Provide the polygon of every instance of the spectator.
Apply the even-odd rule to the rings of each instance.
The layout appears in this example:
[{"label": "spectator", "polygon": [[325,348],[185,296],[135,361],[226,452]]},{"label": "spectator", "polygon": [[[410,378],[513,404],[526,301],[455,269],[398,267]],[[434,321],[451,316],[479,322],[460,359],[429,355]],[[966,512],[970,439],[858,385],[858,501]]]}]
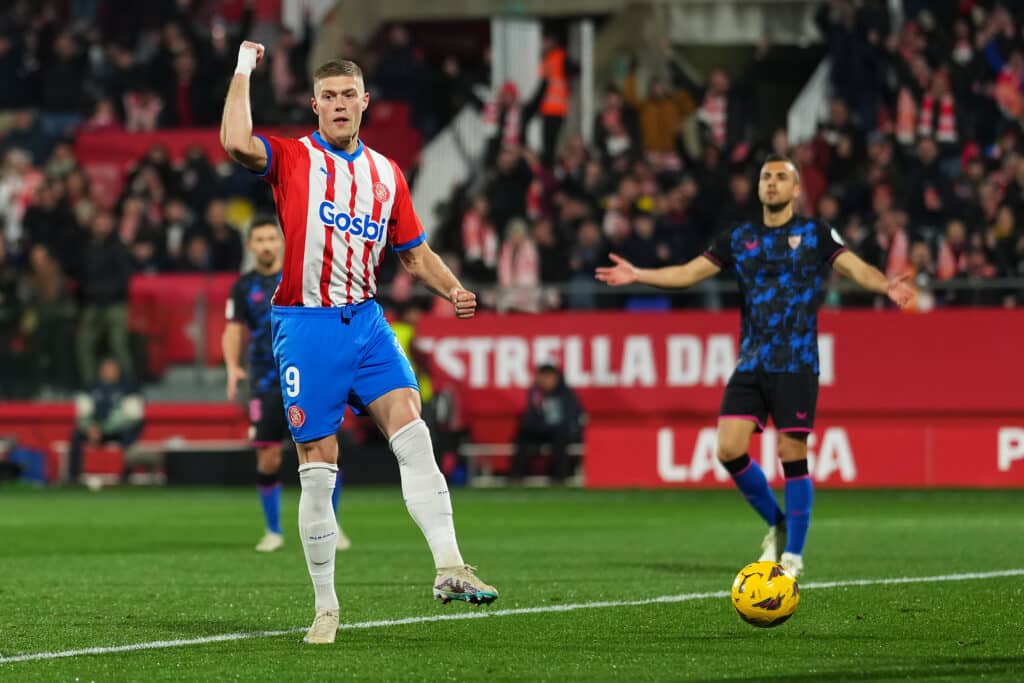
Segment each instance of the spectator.
[{"label": "spectator", "polygon": [[165,103],[154,88],[147,84],[140,84],[140,86],[131,89],[126,92],[123,99],[123,105],[125,113],[125,129],[130,132],[144,132],[156,130],[158,126],[166,116],[164,111]]},{"label": "spectator", "polygon": [[159,252],[157,243],[149,238],[144,238],[134,242],[130,247],[133,269],[134,274],[157,275],[165,268],[159,257]]},{"label": "spectator", "polygon": [[73,34],[69,30],[59,33],[53,45],[52,61],[43,67],[40,77],[42,109],[48,113],[71,114],[78,118],[84,103],[81,98],[81,90],[77,88],[68,88],[69,84],[82,84],[86,74],[86,63]]},{"label": "spectator", "polygon": [[995,268],[989,261],[985,249],[980,246],[972,246],[968,252],[966,269],[950,282],[955,287],[948,291],[945,300],[946,306],[953,306],[994,307],[1003,305],[1003,297],[998,289],[987,286],[985,281],[992,279],[995,275]]},{"label": "spectator", "polygon": [[998,277],[1012,277],[1016,271],[1016,243],[1021,233],[1016,228],[1016,217],[1012,208],[1003,203],[998,209],[994,223],[989,227],[985,237],[986,245],[996,269]]},{"label": "spectator", "polygon": [[997,6],[992,13],[988,24],[978,37],[978,42],[984,44],[984,57],[988,65],[996,77],[993,93],[993,98],[1005,118],[1018,121],[1024,113],[1024,53],[1019,49],[1014,49],[1008,59],[1004,58],[998,43],[999,34],[1015,37],[1015,30],[1013,18],[1005,8]]},{"label": "spectator", "polygon": [[753,59],[742,76],[733,83],[723,69],[717,68],[710,72],[706,86],[699,85],[681,69],[674,70],[674,74],[681,86],[689,92],[694,101],[699,102],[697,113],[704,141],[726,152],[734,162],[745,160],[748,152],[746,148],[749,134],[750,96],[748,91],[750,83],[754,80],[757,69],[767,53],[766,45],[758,45]]},{"label": "spectator", "polygon": [[56,139],[44,130],[40,123],[39,117],[35,111],[28,109],[15,111],[11,128],[3,138],[0,148],[0,153],[7,155],[12,150],[16,149],[23,150],[28,153],[30,164],[40,164],[48,157]]},{"label": "spectator", "polygon": [[187,240],[182,258],[178,264],[178,271],[188,273],[206,273],[211,272],[212,253],[209,241],[204,234],[197,233],[190,236]]},{"label": "spectator", "polygon": [[[606,263],[608,258],[608,249],[603,239],[600,228],[596,222],[588,219],[581,224],[577,233],[576,240],[569,253],[569,260],[570,282],[576,286],[590,285],[593,281],[593,275],[597,267]],[[596,307],[597,300],[594,294],[572,291],[568,298],[568,306],[573,309],[590,309]]]},{"label": "spectator", "polygon": [[83,123],[82,130],[86,132],[98,133],[111,132],[116,132],[124,130],[117,113],[116,108],[112,99],[105,97],[96,102],[92,115]]},{"label": "spectator", "polygon": [[17,108],[20,103],[19,93],[24,89],[22,68],[23,58],[22,44],[16,36],[0,34],[0,110],[8,110]]},{"label": "spectator", "polygon": [[539,105],[539,111],[542,117],[543,127],[542,157],[544,165],[548,167],[552,166],[556,154],[558,139],[565,119],[568,114],[572,94],[571,79],[579,70],[568,57],[566,50],[552,33],[547,33],[543,36],[540,78],[547,85]]},{"label": "spectator", "polygon": [[163,204],[164,223],[163,230],[163,242],[157,245],[160,260],[170,269],[183,260],[186,236],[193,233],[193,222],[191,214],[184,201],[177,197],[173,197]]},{"label": "spectator", "polygon": [[627,260],[635,264],[640,268],[658,268],[672,263],[672,250],[670,241],[665,234],[659,235],[656,230],[655,216],[648,212],[638,212],[633,219],[632,228],[622,247],[622,256]]},{"label": "spectator", "polygon": [[207,207],[205,221],[201,229],[201,233],[207,240],[210,252],[209,259],[209,270],[217,272],[232,272],[240,270],[243,254],[243,248],[241,238],[237,229],[227,223],[226,214],[226,206],[223,200],[216,199],[210,202]]},{"label": "spectator", "polygon": [[214,196],[221,181],[209,160],[204,149],[198,145],[190,145],[186,151],[184,162],[178,174],[178,186],[174,189],[195,215],[201,215],[204,209]]},{"label": "spectator", "polygon": [[379,97],[386,100],[391,99],[412,102],[417,92],[421,70],[421,61],[410,41],[408,30],[401,24],[393,24],[388,31],[388,43],[378,59],[376,69],[371,80],[375,86]]},{"label": "spectator", "polygon": [[695,218],[695,203],[698,191],[696,183],[691,176],[685,176],[682,181],[670,190],[663,207],[663,213],[657,218],[657,231],[665,236],[671,247],[671,259],[677,263],[685,263],[703,253],[711,236],[711,226],[701,226]]},{"label": "spectator", "polygon": [[168,108],[170,126],[185,128],[212,125],[216,120],[214,106],[208,94],[208,85],[198,75],[198,67],[194,53],[189,49],[184,49],[173,57],[173,68],[174,76],[163,93],[163,101],[171,104]]},{"label": "spectator", "polygon": [[9,258],[6,240],[0,233],[0,397],[11,398],[18,393],[17,379],[21,374],[18,361],[17,346],[21,313],[21,303],[18,290],[18,278],[16,270]]},{"label": "spectator", "polygon": [[935,280],[936,273],[931,250],[927,243],[919,241],[913,244],[910,249],[909,263],[913,277],[914,285],[918,293],[913,309],[925,313],[934,307],[934,297],[931,291]]},{"label": "spectator", "polygon": [[681,68],[673,59],[671,46],[666,39],[660,44],[663,54],[671,72],[673,81],[671,87],[659,78],[652,79],[648,87],[646,97],[641,98],[637,89],[635,69],[631,69],[623,83],[623,98],[638,112],[643,150],[652,161],[660,166],[671,167],[678,163],[677,140],[682,120],[696,109],[690,94],[681,85],[686,81],[681,75]]},{"label": "spectator", "polygon": [[296,113],[305,114],[308,97],[306,90],[306,63],[310,50],[313,31],[311,27],[307,27],[301,40],[288,28],[283,28],[278,38],[278,44],[270,55],[270,80],[277,106],[283,113],[286,120],[299,119]]},{"label": "spectator", "polygon": [[71,271],[76,267],[81,250],[78,237],[79,230],[75,220],[66,203],[62,200],[63,186],[59,180],[51,180],[39,186],[32,204],[24,213],[23,226],[27,245],[43,244],[56,257],[65,271]]},{"label": "spectator", "polygon": [[595,146],[606,163],[613,159],[625,156],[636,155],[640,149],[640,137],[634,111],[625,105],[622,95],[616,88],[610,87],[606,92],[601,110],[595,117],[594,130]]},{"label": "spectator", "polygon": [[138,387],[127,378],[114,358],[104,358],[99,367],[98,379],[87,389],[78,394],[75,399],[76,421],[69,448],[69,482],[78,482],[82,473],[85,446],[93,447],[115,443],[124,448],[128,448],[137,441],[142,432],[144,413],[144,400]]},{"label": "spectator", "polygon": [[21,331],[28,341],[30,372],[33,378],[33,386],[39,388],[44,394],[65,395],[76,387],[76,373],[73,356],[69,351],[74,345],[74,331],[76,307],[66,276],[59,263],[44,244],[35,244],[29,252],[29,272],[23,284],[24,313],[21,322]]},{"label": "spectator", "polygon": [[540,282],[539,259],[536,245],[530,237],[525,219],[517,218],[509,222],[505,240],[500,252],[498,264],[498,285],[502,290],[498,304],[499,310],[508,310],[530,312],[538,312],[540,305],[540,291],[538,287]]},{"label": "spectator", "polygon": [[547,81],[541,81],[531,99],[525,103],[520,102],[518,85],[511,81],[506,81],[501,87],[496,98],[492,101],[485,104],[476,100],[478,104],[483,106],[483,119],[485,134],[488,139],[484,158],[487,165],[493,164],[495,159],[508,148],[521,148],[525,146],[527,127],[537,113],[547,87]]},{"label": "spectator", "polygon": [[912,165],[907,181],[907,208],[913,222],[921,230],[934,233],[943,225],[948,218],[945,198],[951,197],[951,189],[948,181],[942,170],[939,160],[939,148],[935,141],[929,138],[922,138],[917,145],[917,163]]},{"label": "spectator", "polygon": [[83,246],[81,287],[83,307],[77,342],[78,362],[82,380],[87,384],[95,381],[99,340],[104,339],[110,351],[127,377],[133,377],[134,373],[128,338],[127,315],[128,287],[133,268],[130,254],[114,233],[114,216],[108,212],[99,212],[91,224],[91,239]]},{"label": "spectator", "polygon": [[947,71],[941,70],[933,74],[929,90],[922,96],[919,108],[917,131],[919,138],[933,138],[939,146],[943,157],[957,156],[959,146],[961,121]]},{"label": "spectator", "polygon": [[527,213],[527,192],[533,175],[519,147],[505,145],[498,156],[496,165],[486,186],[485,191],[491,219],[499,232],[504,232],[510,220],[516,217],[525,217]]},{"label": "spectator", "polygon": [[492,284],[496,281],[499,243],[497,233],[489,216],[489,206],[486,196],[481,194],[476,196],[463,215],[461,226],[461,240],[463,256],[463,271],[469,279],[476,283],[485,284]]},{"label": "spectator", "polygon": [[966,227],[962,221],[953,219],[947,223],[945,237],[939,251],[938,262],[936,276],[938,280],[949,280],[964,272],[967,266],[967,234]]},{"label": "spectator", "polygon": [[760,204],[756,196],[750,172],[737,172],[732,175],[729,182],[730,194],[726,208],[721,214],[718,229],[724,229],[729,226],[754,219],[760,211]]},{"label": "spectator", "polygon": [[551,459],[550,475],[554,483],[562,485],[575,469],[568,453],[568,446],[581,442],[585,418],[582,407],[575,393],[566,383],[560,370],[553,365],[545,364],[537,369],[534,382],[527,392],[527,407],[520,417],[510,477],[514,483],[519,483],[530,470],[531,459],[541,454],[541,448],[546,446],[550,449]]},{"label": "spectator", "polygon": [[540,281],[545,284],[553,284],[565,280],[565,249],[551,219],[542,217],[533,224],[531,231],[533,241],[537,248],[539,263],[539,273]]}]

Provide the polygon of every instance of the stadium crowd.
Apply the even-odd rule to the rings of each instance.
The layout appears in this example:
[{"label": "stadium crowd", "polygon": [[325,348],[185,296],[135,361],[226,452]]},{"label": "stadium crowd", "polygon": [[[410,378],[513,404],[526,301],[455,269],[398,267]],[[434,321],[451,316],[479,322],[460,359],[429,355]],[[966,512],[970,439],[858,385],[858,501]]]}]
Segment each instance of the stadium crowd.
[{"label": "stadium crowd", "polygon": [[[683,66],[668,41],[659,44],[660,75],[642,84],[635,59],[625,58],[625,74],[606,89],[594,120],[592,145],[563,125],[574,84],[574,67],[557,39],[545,38],[541,87],[531,94],[506,83],[489,102],[474,95],[472,85],[490,81],[488,73],[461,67],[453,55],[428,64],[402,26],[392,26],[375,47],[342,46],[367,67],[368,89],[380,98],[408,101],[414,123],[428,139],[465,104],[477,104],[490,137],[480,171],[444,204],[442,227],[433,238],[471,284],[498,288],[484,303],[505,310],[618,306],[650,308],[708,303],[704,297],[597,296],[587,286],[611,250],[648,267],[685,261],[701,253],[715,230],[759,212],[755,178],[758,160],[770,151],[793,156],[801,171],[804,213],[830,221],[858,253],[890,275],[911,270],[924,293],[920,305],[1020,305],[1024,294],[998,287],[944,288],[941,283],[1024,276],[1024,48],[1021,6],[978,2],[904,3],[909,15],[903,25],[891,28],[885,2],[835,0],[822,6],[817,19],[833,65],[829,114],[812,140],[793,145],[782,128],[767,139],[757,139],[746,102],[769,47],[758,47],[748,72],[736,78],[719,69],[700,76]],[[313,31],[298,34],[257,21],[251,2],[160,1],[112,5],[104,0],[38,3],[18,0],[0,12],[0,372],[0,385],[23,374],[25,349],[31,350],[30,375],[67,389],[94,376],[100,337],[118,358],[128,358],[127,303],[129,278],[138,273],[237,271],[242,263],[244,216],[270,207],[269,192],[247,172],[229,165],[215,166],[198,146],[174,164],[163,147],[154,147],[135,166],[115,203],[101,201],[74,154],[77,131],[135,130],[216,125],[241,35],[265,35],[270,57],[253,75],[253,105],[262,124],[308,122],[306,67]],[[882,305],[877,300],[830,292],[831,305]],[[526,144],[528,124],[536,117],[546,144],[536,151]],[[16,387],[0,386],[0,394],[18,394]]]}]

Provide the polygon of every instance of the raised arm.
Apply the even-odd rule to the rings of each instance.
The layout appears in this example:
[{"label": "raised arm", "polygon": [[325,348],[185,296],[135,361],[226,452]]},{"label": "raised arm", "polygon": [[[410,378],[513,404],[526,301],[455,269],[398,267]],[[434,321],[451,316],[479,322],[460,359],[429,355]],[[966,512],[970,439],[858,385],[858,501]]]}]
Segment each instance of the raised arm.
[{"label": "raised arm", "polygon": [[261,140],[253,136],[253,126],[250,101],[250,74],[255,65],[261,61],[264,53],[264,45],[245,40],[240,46],[237,66],[230,84],[223,112],[220,131],[220,140],[223,147],[230,157],[243,166],[257,172],[266,171],[268,160],[266,148]]},{"label": "raised arm", "polygon": [[616,264],[611,267],[597,268],[595,276],[597,280],[613,286],[620,286],[638,283],[664,289],[678,289],[690,287],[720,272],[721,268],[704,255],[699,256],[684,264],[653,269],[637,268],[628,261],[615,254],[611,254],[610,259]]},{"label": "raised arm", "polygon": [[881,271],[867,263],[850,251],[844,251],[837,256],[833,262],[834,269],[866,290],[885,295],[892,301],[902,308],[910,306],[914,300],[916,295],[914,291],[906,282],[911,276],[909,272],[889,280]]},{"label": "raised arm", "polygon": [[448,300],[454,304],[457,318],[471,318],[476,312],[476,294],[465,289],[454,274],[425,241],[414,247],[398,252],[399,259],[407,271],[437,295]]}]

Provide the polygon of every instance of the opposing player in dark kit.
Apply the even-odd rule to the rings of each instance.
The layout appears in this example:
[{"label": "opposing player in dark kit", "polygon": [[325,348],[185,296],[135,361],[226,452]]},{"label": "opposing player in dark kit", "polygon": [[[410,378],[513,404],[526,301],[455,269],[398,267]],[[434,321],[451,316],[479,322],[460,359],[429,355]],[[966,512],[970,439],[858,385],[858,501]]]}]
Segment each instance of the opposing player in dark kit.
[{"label": "opposing player in dark kit", "polygon": [[[789,159],[772,154],[761,167],[758,190],[763,209],[761,219],[743,223],[721,233],[703,254],[682,265],[644,270],[613,254],[614,266],[597,268],[596,279],[614,286],[638,283],[669,289],[690,287],[728,268],[736,277],[743,295],[740,358],[722,399],[718,428],[718,457],[744,496],[769,526],[759,559],[778,562],[795,575],[803,572],[803,550],[809,526],[813,492],[807,461],[807,436],[813,429],[818,389],[817,313],[824,296],[823,286],[829,266],[867,290],[885,295],[902,308],[912,304],[915,292],[905,283],[910,274],[889,280],[846,248],[838,232],[826,223],[796,215],[793,204],[800,194],[799,171]],[[779,433],[778,451],[785,476],[785,513],[781,510],[763,472],[747,453],[752,434],[763,430],[770,415]]]},{"label": "opposing player in dark kit", "polygon": [[[281,484],[279,477],[283,440],[290,439],[277,368],[273,356],[271,341],[271,300],[281,278],[283,247],[282,231],[272,217],[257,217],[249,227],[248,246],[255,259],[255,267],[236,281],[226,305],[227,323],[221,340],[227,372],[227,395],[229,400],[236,400],[239,381],[248,378],[250,383],[249,418],[251,423],[250,438],[257,453],[258,482],[266,532],[254,549],[260,552],[272,552],[282,548],[284,541],[280,520]],[[334,511],[337,515],[342,483],[340,469],[332,499]],[[352,544],[338,526],[337,550],[347,550]],[[242,363],[246,328],[249,332],[246,370]]]}]

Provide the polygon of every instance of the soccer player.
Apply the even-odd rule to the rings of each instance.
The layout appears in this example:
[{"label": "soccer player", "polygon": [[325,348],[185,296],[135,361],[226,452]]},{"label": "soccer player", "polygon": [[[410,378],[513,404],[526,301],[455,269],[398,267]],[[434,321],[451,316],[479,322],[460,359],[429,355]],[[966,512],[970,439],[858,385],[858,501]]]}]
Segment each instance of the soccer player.
[{"label": "soccer player", "polygon": [[279,369],[288,425],[298,449],[300,482],[299,529],[315,594],[316,616],[305,638],[310,643],[333,643],[339,623],[339,606],[334,584],[336,521],[330,507],[338,452],[335,436],[346,406],[371,415],[388,440],[399,466],[403,496],[408,510],[427,540],[437,569],[432,592],[439,600],[489,604],[499,596],[496,590],[480,580],[462,558],[456,538],[448,486],[435,461],[429,430],[420,416],[421,405],[415,376],[375,298],[379,267],[386,244],[396,251],[404,267],[433,291],[451,302],[458,319],[475,315],[476,295],[466,290],[426,242],[404,176],[395,162],[362,144],[358,127],[370,101],[359,65],[347,60],[329,60],[314,71],[311,107],[318,119],[318,130],[299,139],[253,136],[248,75],[265,54],[263,45],[247,41],[240,46],[237,67],[228,90],[221,127],[221,143],[234,160],[260,175],[272,186],[286,247],[281,283],[274,295],[271,317],[273,353]]},{"label": "soccer player", "polygon": [[[817,311],[823,299],[823,284],[829,266],[869,291],[884,294],[902,308],[911,304],[915,293],[905,282],[909,274],[889,280],[846,248],[838,232],[828,224],[796,215],[793,204],[800,194],[799,172],[790,159],[772,154],[761,167],[758,191],[763,208],[761,219],[743,223],[721,233],[703,254],[685,264],[652,269],[637,268],[617,255],[611,255],[614,266],[597,268],[596,279],[614,286],[638,283],[669,289],[690,287],[728,268],[738,280],[743,294],[740,358],[723,396],[718,424],[718,457],[744,496],[769,526],[760,559],[780,563],[796,576],[803,571],[803,552],[809,525],[813,492],[807,461],[807,437],[813,428],[818,390]],[[779,434],[778,449],[785,477],[785,514],[781,510],[761,468],[747,453],[752,434],[763,430],[770,414]]]},{"label": "soccer player", "polygon": [[[260,552],[273,552],[283,547],[284,539],[280,524],[281,485],[278,474],[281,462],[282,440],[289,436],[277,368],[274,360],[271,341],[271,299],[280,281],[283,257],[283,240],[276,220],[270,217],[257,217],[249,227],[247,245],[255,259],[255,268],[238,279],[226,304],[226,324],[222,337],[222,346],[227,373],[227,398],[233,402],[237,396],[239,382],[249,377],[251,394],[249,403],[250,437],[256,450],[259,491],[265,522],[265,534],[254,549]],[[342,482],[340,468],[332,497],[333,509],[337,515]],[[351,542],[338,526],[337,550],[346,550],[351,547]],[[244,328],[248,328],[250,335],[248,350],[248,373],[243,366]]]}]

